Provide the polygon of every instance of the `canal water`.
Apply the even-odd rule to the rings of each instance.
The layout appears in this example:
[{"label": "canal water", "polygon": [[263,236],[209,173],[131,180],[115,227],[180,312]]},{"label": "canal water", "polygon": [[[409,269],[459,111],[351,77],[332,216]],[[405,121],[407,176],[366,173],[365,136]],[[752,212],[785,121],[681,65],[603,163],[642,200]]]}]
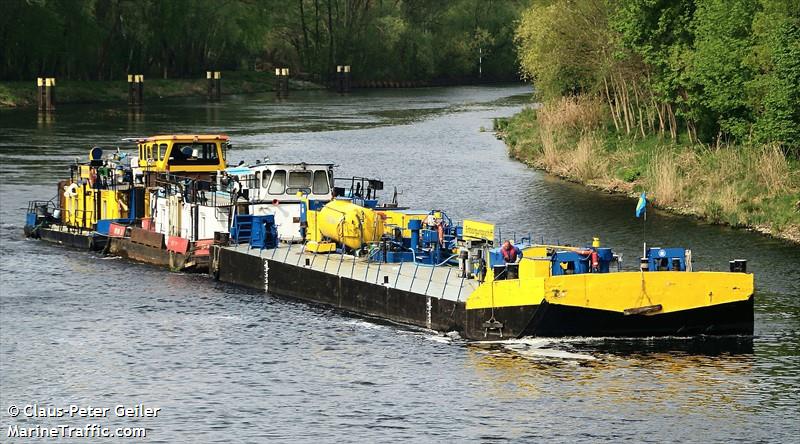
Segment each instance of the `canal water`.
[{"label": "canal water", "polygon": [[[27,200],[53,198],[57,180],[77,158],[84,159],[92,145],[126,148],[121,138],[167,133],[226,133],[232,137],[231,164],[258,159],[337,163],[337,175],[378,176],[386,182],[388,199],[396,186],[401,203],[420,208],[444,208],[452,217],[496,220],[505,237],[533,235],[534,239],[583,245],[596,236],[623,254],[625,266],[635,267],[644,237],[641,222],[633,217],[635,200],[590,191],[530,169],[509,159],[504,145],[491,134],[492,118],[512,115],[530,102],[529,88],[520,85],[360,91],[344,97],[326,92],[293,92],[289,100],[278,102],[271,95],[233,96],[212,104],[200,99],[149,100],[142,113],[129,112],[124,104],[60,106],[53,118],[38,116],[35,110],[0,110],[0,442],[27,442],[6,437],[9,427],[99,424],[112,427],[147,427],[147,442],[421,441],[426,442],[498,441],[787,442],[800,434],[800,248],[780,241],[653,211],[647,216],[646,239],[651,246],[685,246],[693,250],[696,268],[724,270],[729,259],[745,258],[756,277],[755,338],[737,348],[691,340],[531,339],[479,347],[424,331],[353,317],[329,308],[266,295],[212,281],[204,276],[182,274],[24,239],[22,229]],[[108,418],[10,416],[9,407],[34,404],[44,407],[86,406],[111,407]],[[160,407],[155,418],[116,417],[115,405]]]}]

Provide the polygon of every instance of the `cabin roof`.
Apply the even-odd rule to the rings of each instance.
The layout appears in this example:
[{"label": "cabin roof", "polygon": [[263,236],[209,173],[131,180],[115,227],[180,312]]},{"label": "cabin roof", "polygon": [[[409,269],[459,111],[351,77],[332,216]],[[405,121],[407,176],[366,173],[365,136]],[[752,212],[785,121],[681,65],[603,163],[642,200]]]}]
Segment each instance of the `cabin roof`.
[{"label": "cabin roof", "polygon": [[260,163],[248,165],[249,168],[253,170],[260,170],[268,168],[298,168],[313,169],[334,167],[335,165],[332,163],[315,163],[297,162],[293,163],[291,162],[283,163],[273,162],[271,163]]},{"label": "cabin roof", "polygon": [[192,134],[175,134],[173,135],[159,135],[138,139],[138,142],[150,142],[168,140],[186,142],[217,140],[228,141],[229,137],[223,134],[210,135]]}]

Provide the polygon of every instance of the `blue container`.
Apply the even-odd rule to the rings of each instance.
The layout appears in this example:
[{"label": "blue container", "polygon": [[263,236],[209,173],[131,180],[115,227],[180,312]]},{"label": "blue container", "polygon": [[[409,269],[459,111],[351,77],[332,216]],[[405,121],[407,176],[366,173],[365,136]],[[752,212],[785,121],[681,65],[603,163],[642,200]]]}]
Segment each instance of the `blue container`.
[{"label": "blue container", "polygon": [[251,216],[251,233],[249,243],[252,248],[269,249],[277,247],[278,243],[277,227],[274,222],[274,215],[262,215],[260,216]]},{"label": "blue container", "polygon": [[[685,254],[686,250],[683,248],[650,248],[647,253],[648,265],[648,271],[685,271]],[[676,269],[673,265],[673,262],[678,262],[679,268]]]},{"label": "blue container", "polygon": [[26,226],[31,227],[32,227],[36,226],[37,222],[37,215],[35,212],[31,212],[26,214]]}]

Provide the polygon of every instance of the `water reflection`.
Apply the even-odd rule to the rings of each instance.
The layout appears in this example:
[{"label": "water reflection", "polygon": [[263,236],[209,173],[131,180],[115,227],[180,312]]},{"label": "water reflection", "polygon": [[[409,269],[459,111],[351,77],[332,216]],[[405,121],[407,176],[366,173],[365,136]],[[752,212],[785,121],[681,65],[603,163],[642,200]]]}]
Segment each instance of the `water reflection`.
[{"label": "water reflection", "polygon": [[[506,348],[472,348],[469,357],[477,377],[492,396],[504,399],[548,398],[554,397],[565,403],[570,399],[574,402],[596,403],[637,412],[660,413],[666,408],[676,408],[685,413],[696,411],[724,411],[727,416],[732,410],[742,414],[754,411],[757,405],[751,398],[764,387],[752,378],[757,359],[751,354],[722,353],[712,355],[676,352],[622,353],[607,353],[601,350],[591,350],[592,359],[573,358],[574,352],[568,352],[564,357],[555,358],[551,355],[521,354]],[[564,344],[553,342],[547,346],[564,348]]]},{"label": "water reflection", "polygon": [[38,111],[37,116],[37,128],[40,130],[50,128],[56,121],[56,116],[55,112],[42,111]]}]

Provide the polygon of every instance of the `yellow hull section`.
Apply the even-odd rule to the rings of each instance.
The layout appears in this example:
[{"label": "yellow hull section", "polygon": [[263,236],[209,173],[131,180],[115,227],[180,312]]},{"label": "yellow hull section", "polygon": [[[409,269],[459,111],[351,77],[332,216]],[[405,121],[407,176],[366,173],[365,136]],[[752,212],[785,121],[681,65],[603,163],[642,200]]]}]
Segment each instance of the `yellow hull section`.
[{"label": "yellow hull section", "polygon": [[61,190],[64,195],[64,210],[62,214],[62,222],[66,225],[77,228],[92,229],[97,220],[126,218],[128,214],[128,203],[129,197],[127,191],[103,190],[94,189],[87,183],[82,185],[74,184],[69,184]]},{"label": "yellow hull section", "polygon": [[536,305],[545,300],[549,303],[584,308],[611,311],[623,313],[649,307],[654,315],[747,300],[754,293],[754,279],[752,274],[721,272],[630,272],[583,274],[485,282],[468,297],[466,309]]}]

